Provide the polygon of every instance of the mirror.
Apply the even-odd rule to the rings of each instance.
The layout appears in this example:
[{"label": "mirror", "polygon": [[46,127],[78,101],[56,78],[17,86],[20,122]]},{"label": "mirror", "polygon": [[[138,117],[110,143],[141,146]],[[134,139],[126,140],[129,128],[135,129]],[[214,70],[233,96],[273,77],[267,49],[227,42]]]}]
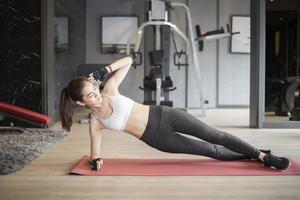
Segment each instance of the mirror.
[{"label": "mirror", "polygon": [[299,21],[300,9],[300,0],[291,0],[287,5],[286,1],[282,0],[271,1],[267,0],[266,3],[266,62],[265,81],[265,121],[269,122],[278,121],[300,121],[300,58],[299,54],[300,38],[300,25]]},{"label": "mirror", "polygon": [[[102,16],[101,19],[101,53],[113,53],[111,54],[118,53],[126,53],[126,47],[127,43],[137,29],[138,27],[138,17],[136,16]],[[131,43],[131,48],[133,48],[133,43]]]}]

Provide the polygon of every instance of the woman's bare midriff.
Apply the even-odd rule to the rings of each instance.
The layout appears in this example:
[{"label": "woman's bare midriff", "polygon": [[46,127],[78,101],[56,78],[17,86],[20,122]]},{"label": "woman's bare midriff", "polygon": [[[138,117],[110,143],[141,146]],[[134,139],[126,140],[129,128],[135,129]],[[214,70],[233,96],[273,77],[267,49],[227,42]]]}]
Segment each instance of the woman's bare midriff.
[{"label": "woman's bare midriff", "polygon": [[146,128],[148,120],[149,114],[149,108],[151,108],[147,105],[145,105],[135,102],[132,109],[130,114],[124,131],[138,138],[140,138],[144,132]]}]

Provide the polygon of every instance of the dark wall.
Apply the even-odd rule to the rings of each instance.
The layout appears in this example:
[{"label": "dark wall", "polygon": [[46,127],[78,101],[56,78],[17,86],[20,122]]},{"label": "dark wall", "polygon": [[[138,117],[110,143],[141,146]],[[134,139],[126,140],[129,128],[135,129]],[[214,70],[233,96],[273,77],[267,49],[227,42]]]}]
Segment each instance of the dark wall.
[{"label": "dark wall", "polygon": [[[55,77],[55,92],[54,97],[55,101],[54,108],[56,113],[58,113],[59,101],[60,94],[62,89],[67,86],[68,83],[72,77],[76,76],[76,72],[78,65],[85,62],[85,9],[85,0],[55,0],[55,17],[68,17],[68,44],[66,49],[61,49],[55,48],[55,69],[54,73]],[[52,76],[50,73],[48,76]]]},{"label": "dark wall", "polygon": [[[101,53],[101,37],[100,32],[101,30],[100,25],[101,16],[133,15],[139,17],[139,24],[143,23],[145,20],[144,6],[145,2],[140,0],[108,0],[87,0],[86,3],[86,44],[86,63],[99,64],[105,64],[110,63],[124,56],[124,54],[105,54]],[[119,88],[120,92],[125,94],[136,101],[141,102],[143,101],[143,91],[137,88],[142,85],[144,74],[143,64],[135,69],[132,67],[129,71]],[[140,49],[143,49],[143,44],[142,42]]]},{"label": "dark wall", "polygon": [[0,35],[0,100],[18,105],[34,111],[41,112],[41,89],[40,85],[41,79],[41,0],[24,1],[9,0],[0,2],[0,20],[1,24]]}]

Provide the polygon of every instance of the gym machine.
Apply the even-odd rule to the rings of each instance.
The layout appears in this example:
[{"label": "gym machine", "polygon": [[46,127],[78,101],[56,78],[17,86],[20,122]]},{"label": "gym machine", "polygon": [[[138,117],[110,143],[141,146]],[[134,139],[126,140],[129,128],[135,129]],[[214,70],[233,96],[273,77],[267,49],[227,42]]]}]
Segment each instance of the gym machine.
[{"label": "gym machine", "polygon": [[266,81],[266,107],[266,111],[273,111],[274,109],[274,113],[279,116],[288,116],[290,121],[299,121],[300,119],[300,78],[299,76],[295,76],[293,77],[289,77],[285,80],[272,78],[272,79],[268,78]]},{"label": "gym machine", "polygon": [[[135,67],[141,63],[141,54],[139,50],[144,31],[147,35],[146,27],[152,27],[154,35],[153,39],[154,43],[154,50],[149,52],[149,61],[151,67],[149,75],[145,76],[144,81],[144,87],[138,87],[144,91],[144,104],[151,104],[172,106],[173,105],[172,101],[168,100],[168,92],[176,89],[173,85],[170,76],[168,76],[169,72],[169,62],[170,36],[172,36],[176,52],[174,53],[173,58],[174,63],[180,70],[180,67],[186,67],[190,66],[187,61],[188,59],[188,55],[191,55],[197,81],[198,90],[200,95],[200,101],[202,112],[200,116],[206,116],[206,105],[208,101],[204,99],[199,63],[197,54],[196,53],[196,45],[198,44],[198,49],[202,52],[205,41],[216,40],[228,37],[239,33],[231,33],[227,24],[228,33],[225,33],[223,28],[202,34],[199,25],[196,26],[197,37],[195,37],[193,32],[191,15],[188,6],[182,3],[174,2],[169,2],[161,0],[151,0],[150,5],[148,5],[148,21],[141,24],[132,36],[127,43],[127,55],[131,54],[134,60],[133,66]],[[187,17],[188,32],[189,38],[174,24],[169,21],[169,10],[175,10],[174,7],[180,7],[184,9]],[[185,42],[187,49],[187,53],[183,51],[178,51],[174,38],[174,33],[181,37]],[[131,53],[130,46],[133,42],[134,46],[133,50]],[[135,60],[140,56],[139,63]],[[145,71],[147,71],[147,67],[145,63]],[[188,110],[187,103],[185,110]],[[148,34],[146,38],[151,38]]]},{"label": "gym machine", "polygon": [[[169,75],[170,57],[169,59],[170,50],[171,36],[173,37],[173,41],[175,46],[174,32],[182,38],[189,47],[190,42],[183,32],[175,25],[169,21],[169,14],[168,9],[172,8],[169,3],[163,1],[153,0],[145,5],[147,11],[148,9],[148,21],[143,23],[139,27],[129,40],[127,46],[127,54],[132,54],[134,58],[141,57],[139,50],[143,34],[145,34],[148,41],[153,41],[153,43],[145,42],[144,47],[153,50],[149,51],[149,65],[145,57],[145,73],[146,75],[143,82],[143,87],[138,87],[144,91],[144,104],[149,104],[173,106],[173,102],[169,100],[169,92],[177,89],[173,85],[172,79]],[[174,54],[174,64],[179,68],[184,66],[188,67],[187,58],[187,52],[176,50]],[[130,52],[129,44],[133,41],[134,45],[133,52]],[[202,114],[205,115],[205,108],[202,104]],[[202,91],[200,88],[202,103],[203,99]],[[132,65],[136,65],[135,61]],[[195,62],[198,63],[197,59]]]}]

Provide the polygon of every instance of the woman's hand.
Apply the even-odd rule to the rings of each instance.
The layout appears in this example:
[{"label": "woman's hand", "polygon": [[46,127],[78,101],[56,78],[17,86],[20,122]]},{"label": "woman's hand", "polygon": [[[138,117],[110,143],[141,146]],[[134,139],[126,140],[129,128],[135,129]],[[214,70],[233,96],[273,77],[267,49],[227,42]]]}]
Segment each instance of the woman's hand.
[{"label": "woman's hand", "polygon": [[99,171],[100,170],[102,165],[103,165],[103,161],[102,158],[96,158],[98,159],[94,159],[90,162],[91,166],[91,169],[94,170]]},{"label": "woman's hand", "polygon": [[89,80],[93,80],[94,78],[94,80],[103,82],[106,81],[109,77],[111,72],[109,68],[108,67],[105,67],[101,68],[97,70],[90,74],[89,75],[88,81]]},{"label": "woman's hand", "polygon": [[88,81],[92,83],[94,86],[94,87],[98,87],[99,89],[101,82],[102,81],[98,81],[94,79],[93,74],[94,73],[91,73],[88,78]]},{"label": "woman's hand", "polygon": [[87,79],[89,80],[87,81],[89,81],[94,84],[96,83],[99,84],[102,82],[100,80],[96,80],[93,75],[93,73],[90,73]]}]

